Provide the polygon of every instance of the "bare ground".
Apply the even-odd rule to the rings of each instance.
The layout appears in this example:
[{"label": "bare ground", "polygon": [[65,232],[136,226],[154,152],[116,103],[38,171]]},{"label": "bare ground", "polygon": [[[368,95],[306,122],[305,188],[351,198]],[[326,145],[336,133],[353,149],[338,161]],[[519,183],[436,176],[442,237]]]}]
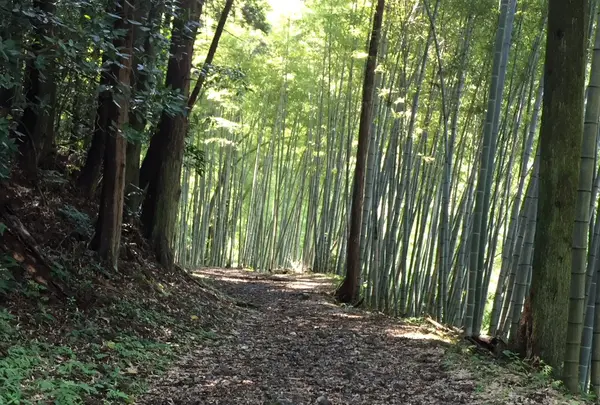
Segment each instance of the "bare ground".
[{"label": "bare ground", "polygon": [[267,277],[248,272],[232,270],[203,270],[197,276],[208,278],[214,286],[239,300],[240,305],[247,306],[227,337],[191,351],[176,368],[156,383],[148,395],[137,403],[150,405],[233,404],[281,405],[328,404],[452,404],[473,403],[474,383],[468,374],[446,371],[445,352],[450,346],[442,336],[428,329],[352,308],[336,306],[328,292],[332,290],[331,280],[317,276],[294,276],[282,275]]}]

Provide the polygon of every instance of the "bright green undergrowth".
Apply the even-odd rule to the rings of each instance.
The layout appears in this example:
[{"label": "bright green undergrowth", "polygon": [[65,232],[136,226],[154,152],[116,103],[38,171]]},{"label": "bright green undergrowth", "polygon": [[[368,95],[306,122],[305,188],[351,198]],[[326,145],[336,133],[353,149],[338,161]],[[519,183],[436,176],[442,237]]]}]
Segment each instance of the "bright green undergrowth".
[{"label": "bright green undergrowth", "polygon": [[[215,336],[194,325],[194,319],[174,316],[154,308],[145,307],[134,301],[123,300],[101,309],[83,312],[73,307],[56,318],[44,304],[40,304],[35,314],[31,315],[34,321],[25,323],[6,309],[0,309],[0,404],[25,404],[51,403],[62,405],[93,403],[101,404],[134,403],[137,396],[147,390],[148,379],[154,375],[159,375],[168,369],[178,354],[192,345],[202,344]],[[160,337],[149,331],[162,329]],[[38,325],[38,330],[33,329],[30,325]]]}]

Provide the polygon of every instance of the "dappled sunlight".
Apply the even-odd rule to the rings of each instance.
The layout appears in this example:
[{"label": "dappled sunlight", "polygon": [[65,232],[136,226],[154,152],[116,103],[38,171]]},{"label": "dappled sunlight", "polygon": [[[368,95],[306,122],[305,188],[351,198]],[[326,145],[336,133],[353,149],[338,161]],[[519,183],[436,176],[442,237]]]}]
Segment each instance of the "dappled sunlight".
[{"label": "dappled sunlight", "polygon": [[223,282],[239,284],[240,283],[273,283],[276,290],[288,290],[300,292],[302,291],[327,290],[331,288],[331,277],[320,275],[316,275],[308,274],[304,275],[259,273],[249,270],[227,269],[229,270],[215,269],[204,269],[191,272],[194,277],[205,279],[215,279]]},{"label": "dappled sunlight", "polygon": [[[238,284],[243,283],[248,283],[252,281],[252,280],[247,279],[243,278],[221,277],[219,279],[226,282]],[[210,279],[214,278],[209,275],[197,273],[194,273],[193,276],[199,278],[206,279]]]},{"label": "dappled sunlight", "polygon": [[255,385],[255,381],[245,379],[241,380],[236,377],[230,378],[232,379],[226,378],[219,378],[208,381],[204,384],[205,387],[210,388],[215,388],[219,386],[227,387],[233,385],[240,385],[244,386]]},{"label": "dappled sunlight", "polygon": [[235,284],[244,283],[248,283],[252,282],[252,280],[239,278],[223,277],[220,280],[232,283],[237,283]]},{"label": "dappled sunlight", "polygon": [[315,289],[319,287],[324,287],[328,286],[328,283],[322,283],[310,281],[296,281],[285,284],[285,288],[287,289],[296,290],[306,290]]},{"label": "dappled sunlight", "polygon": [[331,315],[336,317],[348,319],[359,319],[361,320],[366,318],[364,317],[366,316],[357,314],[341,313],[335,313],[331,314]]},{"label": "dappled sunlight", "polygon": [[203,269],[202,271],[198,270],[191,273],[194,277],[205,279],[217,280],[226,282],[239,284],[240,283],[251,283],[261,279],[255,279],[247,277],[249,275],[253,273],[248,272],[245,275],[243,272],[232,270],[221,271],[217,269]]},{"label": "dappled sunlight", "polygon": [[317,273],[313,273],[309,275],[309,277],[317,279],[330,280],[331,280],[334,278],[330,275],[323,274]]},{"label": "dappled sunlight", "polygon": [[327,307],[338,310],[340,308],[339,305],[333,302],[322,302],[322,306]]},{"label": "dappled sunlight", "polygon": [[410,328],[402,327],[400,328],[390,328],[385,331],[388,336],[398,338],[404,338],[414,340],[438,341],[446,343],[453,343],[448,337],[441,336],[437,334],[428,331],[424,332]]},{"label": "dappled sunlight", "polygon": [[293,272],[297,274],[301,274],[304,273],[305,267],[304,263],[301,261],[297,261],[293,260],[292,262],[291,260],[291,268]]}]

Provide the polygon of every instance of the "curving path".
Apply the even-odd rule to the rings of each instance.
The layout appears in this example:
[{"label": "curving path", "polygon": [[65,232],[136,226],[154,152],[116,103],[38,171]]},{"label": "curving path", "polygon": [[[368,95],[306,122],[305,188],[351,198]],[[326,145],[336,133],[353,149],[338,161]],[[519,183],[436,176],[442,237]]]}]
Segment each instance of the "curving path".
[{"label": "curving path", "polygon": [[439,337],[415,326],[411,326],[389,318],[355,309],[336,306],[325,292],[331,289],[330,280],[316,276],[294,276],[282,275],[267,277],[237,270],[204,270],[197,274],[202,277],[209,277],[216,286],[242,302],[250,304],[242,313],[230,335],[208,346],[203,346],[188,355],[169,375],[156,385],[141,403],[149,405],[238,404],[248,405],[369,404],[455,404],[472,403],[473,382],[455,373],[445,371],[444,355],[447,344]]}]

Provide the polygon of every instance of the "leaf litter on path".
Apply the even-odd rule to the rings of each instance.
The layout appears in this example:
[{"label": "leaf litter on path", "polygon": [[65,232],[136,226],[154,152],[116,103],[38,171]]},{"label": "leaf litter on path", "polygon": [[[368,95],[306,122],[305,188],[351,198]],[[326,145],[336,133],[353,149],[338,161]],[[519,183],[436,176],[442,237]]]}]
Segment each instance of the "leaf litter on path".
[{"label": "leaf litter on path", "polygon": [[316,275],[268,277],[249,272],[233,270],[202,270],[197,275],[210,278],[215,286],[243,302],[252,303],[252,308],[245,309],[230,334],[212,345],[197,348],[166,376],[155,384],[148,395],[139,402],[146,405],[191,404],[305,405],[310,404],[457,404],[470,403],[474,385],[469,379],[456,378],[444,369],[443,360],[448,343],[440,337],[394,319],[352,308],[336,306],[330,296],[324,293],[332,288],[330,279]]},{"label": "leaf litter on path", "polygon": [[471,347],[456,343],[456,335],[448,334],[449,329],[391,318],[380,314],[335,304],[331,295],[333,287],[331,279],[322,275],[270,275],[238,270],[207,269],[196,272],[196,276],[207,279],[215,288],[235,298],[237,305],[243,309],[228,334],[209,346],[199,347],[184,359],[164,378],[156,383],[140,404],[149,405],[243,404],[252,405],[363,405],[394,404],[418,405],[439,404],[510,405],[514,404],[571,405],[590,403],[582,399],[576,399],[552,387],[552,382],[535,374],[516,371],[514,365],[475,355]]}]

